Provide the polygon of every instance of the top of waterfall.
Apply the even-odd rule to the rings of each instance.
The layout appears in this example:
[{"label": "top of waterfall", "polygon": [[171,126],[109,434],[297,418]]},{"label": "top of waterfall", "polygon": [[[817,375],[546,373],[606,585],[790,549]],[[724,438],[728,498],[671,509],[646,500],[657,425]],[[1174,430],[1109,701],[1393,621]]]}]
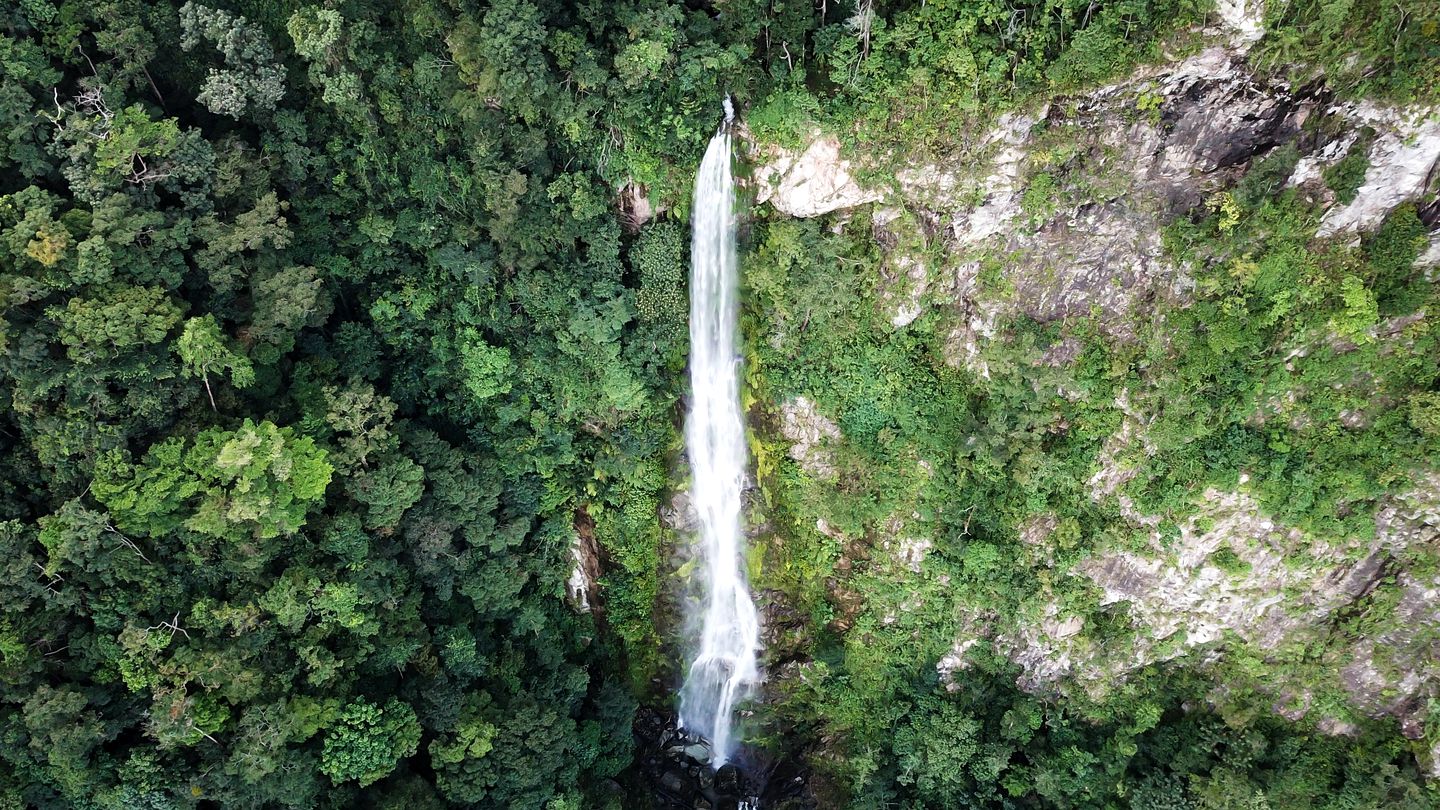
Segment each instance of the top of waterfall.
[{"label": "top of waterfall", "polygon": [[729,124],[733,122],[734,118],[734,110],[731,98],[728,94],[723,100],[723,104],[725,115],[725,124]]}]

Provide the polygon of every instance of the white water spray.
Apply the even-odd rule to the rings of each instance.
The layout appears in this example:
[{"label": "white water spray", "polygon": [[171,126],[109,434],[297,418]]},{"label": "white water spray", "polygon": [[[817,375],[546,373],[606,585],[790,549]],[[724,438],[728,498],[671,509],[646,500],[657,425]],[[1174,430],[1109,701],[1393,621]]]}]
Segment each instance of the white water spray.
[{"label": "white water spray", "polygon": [[719,768],[733,752],[732,725],[734,707],[758,681],[759,619],[745,579],[742,524],[742,494],[746,473],[747,448],[739,394],[738,305],[738,269],[734,183],[731,167],[731,102],[725,99],[726,122],[710,142],[697,175],[693,203],[690,332],[691,403],[686,425],[686,441],[692,472],[692,499],[699,517],[699,559],[705,582],[701,636],[681,692],[680,725],[709,739],[713,752],[712,766]]}]

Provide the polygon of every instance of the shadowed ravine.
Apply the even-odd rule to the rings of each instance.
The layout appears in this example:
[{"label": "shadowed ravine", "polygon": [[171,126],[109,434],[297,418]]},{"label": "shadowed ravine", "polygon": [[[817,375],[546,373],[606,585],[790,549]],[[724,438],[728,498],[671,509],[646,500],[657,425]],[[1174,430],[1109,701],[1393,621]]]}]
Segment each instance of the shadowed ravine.
[{"label": "shadowed ravine", "polygon": [[758,614],[746,584],[741,513],[746,460],[745,431],[739,396],[738,309],[738,269],[734,182],[731,166],[731,107],[727,98],[725,123],[709,144],[697,176],[694,194],[691,279],[690,336],[691,405],[686,424],[687,449],[692,469],[692,498],[700,521],[697,553],[704,586],[699,638],[693,643],[687,677],[681,692],[680,723],[687,730],[711,741],[714,768],[723,765],[733,754],[732,722],[735,706],[760,679],[756,655],[760,646]]}]

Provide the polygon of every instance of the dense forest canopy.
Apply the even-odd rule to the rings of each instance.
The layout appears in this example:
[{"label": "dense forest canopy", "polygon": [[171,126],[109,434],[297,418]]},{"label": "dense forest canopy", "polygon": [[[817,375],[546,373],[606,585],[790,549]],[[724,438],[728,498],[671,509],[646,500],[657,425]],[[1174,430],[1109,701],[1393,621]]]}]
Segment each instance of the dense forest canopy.
[{"label": "dense forest canopy", "polygon": [[[148,2],[144,0],[8,0],[0,5],[0,627],[0,808],[445,807],[575,808],[645,806],[633,790],[631,721],[639,702],[665,703],[674,665],[656,621],[663,538],[656,512],[673,482],[685,352],[687,187],[728,92],[747,108],[757,136],[794,143],[813,125],[852,129],[900,154],[935,154],[951,138],[1024,98],[1097,82],[1148,58],[1211,12],[1201,0],[963,2],[406,0]],[[1225,718],[1179,708],[1204,690],[1180,677],[1120,710],[1068,709],[1021,694],[1001,662],[958,692],[939,687],[932,671],[897,674],[906,651],[875,648],[893,670],[847,663],[835,638],[816,651],[839,675],[826,696],[791,695],[780,704],[785,734],[847,737],[829,755],[845,800],[867,807],[1044,806],[1247,807],[1262,786],[1278,807],[1430,807],[1410,750],[1382,728],[1342,741],[1294,730],[1276,717]],[[1434,96],[1436,9],[1426,2],[1285,3],[1263,53],[1274,65],[1327,65],[1336,90],[1403,101]],[[764,266],[792,272],[757,280],[756,306],[811,308],[822,322],[851,304],[814,257],[867,250],[810,225],[770,225],[752,235]],[[605,549],[604,615],[579,612],[564,598],[579,530]],[[617,214],[616,197],[628,186],[668,212],[637,229]],[[926,418],[1004,420],[991,404],[957,394]],[[924,347],[910,346],[907,363],[928,374]],[[1347,36],[1366,69],[1334,44]]]}]

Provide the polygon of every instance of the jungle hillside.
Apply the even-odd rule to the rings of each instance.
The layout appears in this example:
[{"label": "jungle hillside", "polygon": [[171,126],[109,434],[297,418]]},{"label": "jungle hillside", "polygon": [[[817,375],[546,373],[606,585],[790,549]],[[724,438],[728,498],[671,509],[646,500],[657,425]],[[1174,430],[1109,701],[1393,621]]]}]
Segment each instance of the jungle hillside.
[{"label": "jungle hillside", "polygon": [[1440,804],[1440,4],[1429,0],[25,0],[0,0],[0,810],[279,808],[714,810],[705,768],[682,769],[655,735],[676,711],[696,565],[686,446],[691,194],[702,155],[734,100],[749,581],[760,612],[763,683],[740,712],[741,766],[765,810],[1023,808],[1125,810],[1430,810]]}]

